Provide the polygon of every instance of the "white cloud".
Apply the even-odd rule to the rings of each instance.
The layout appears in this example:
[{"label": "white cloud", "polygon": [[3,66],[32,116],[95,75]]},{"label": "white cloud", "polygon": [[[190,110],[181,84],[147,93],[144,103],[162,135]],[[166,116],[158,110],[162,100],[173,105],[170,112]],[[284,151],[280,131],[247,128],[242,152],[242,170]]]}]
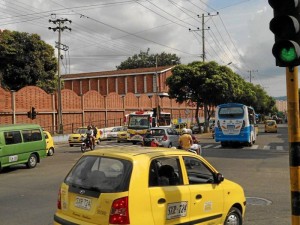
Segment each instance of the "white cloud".
[{"label": "white cloud", "polygon": [[[197,60],[201,60],[202,48],[202,31],[189,32],[189,27],[193,30],[201,29],[202,20],[201,15],[205,15],[205,29],[210,26],[210,30],[205,30],[205,45],[206,60],[213,60],[223,65],[233,62],[230,67],[243,77],[248,80],[250,70],[257,71],[253,73],[253,83],[262,85],[271,96],[280,96],[286,94],[284,69],[276,67],[271,51],[274,40],[273,34],[269,30],[269,22],[274,14],[266,0],[251,0],[247,1],[229,0],[212,0],[208,1],[188,0],[89,0],[35,0],[29,1],[25,0],[5,1],[1,0],[0,5],[0,20],[2,29],[7,29],[39,34],[44,41],[55,47],[55,43],[58,39],[58,33],[47,29],[56,25],[48,22],[49,19],[66,18],[72,20],[72,24],[66,24],[72,31],[63,31],[62,36],[62,43],[69,47],[69,52],[66,52],[64,65],[70,61],[70,67],[63,67],[62,73],[74,73],[109,70],[113,70],[123,61],[134,54],[150,49],[150,53],[159,53],[163,52],[174,53],[181,57],[182,63],[188,63]],[[215,17],[216,11],[219,11],[219,15]],[[209,11],[212,16],[207,16]]]}]

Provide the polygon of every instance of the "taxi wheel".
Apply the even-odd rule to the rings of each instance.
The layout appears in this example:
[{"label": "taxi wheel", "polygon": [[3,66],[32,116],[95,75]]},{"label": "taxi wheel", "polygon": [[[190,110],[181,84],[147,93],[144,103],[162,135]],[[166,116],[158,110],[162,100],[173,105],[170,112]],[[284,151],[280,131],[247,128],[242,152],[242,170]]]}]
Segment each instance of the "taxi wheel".
[{"label": "taxi wheel", "polygon": [[229,211],[229,212],[224,223],[224,225],[242,225],[243,221],[242,219],[242,215],[239,209],[238,209],[234,207],[232,207]]},{"label": "taxi wheel", "polygon": [[26,165],[27,165],[28,168],[34,168],[37,164],[37,156],[35,154],[31,154]]},{"label": "taxi wheel", "polygon": [[48,156],[53,156],[54,152],[54,148],[51,147],[48,151]]},{"label": "taxi wheel", "polygon": [[73,144],[68,145],[71,147],[73,147]]}]

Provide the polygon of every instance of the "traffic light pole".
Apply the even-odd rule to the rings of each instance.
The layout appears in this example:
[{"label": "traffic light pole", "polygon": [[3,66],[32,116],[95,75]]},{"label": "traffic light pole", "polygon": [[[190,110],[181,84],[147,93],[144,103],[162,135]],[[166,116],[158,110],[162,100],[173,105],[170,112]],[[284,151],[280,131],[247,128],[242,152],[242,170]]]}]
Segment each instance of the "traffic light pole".
[{"label": "traffic light pole", "polygon": [[288,115],[288,133],[289,139],[290,173],[291,204],[292,220],[292,225],[300,225],[300,138],[299,115],[299,107],[298,84],[298,67],[286,67],[286,81],[287,93]]}]

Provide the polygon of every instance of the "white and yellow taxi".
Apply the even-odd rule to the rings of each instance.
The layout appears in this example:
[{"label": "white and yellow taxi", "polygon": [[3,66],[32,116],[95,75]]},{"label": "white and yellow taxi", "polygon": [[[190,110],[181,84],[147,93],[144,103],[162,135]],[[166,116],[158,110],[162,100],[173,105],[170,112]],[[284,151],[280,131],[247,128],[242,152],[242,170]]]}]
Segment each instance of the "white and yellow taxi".
[{"label": "white and yellow taxi", "polygon": [[120,147],[118,148],[106,148],[85,153],[74,166],[63,181],[58,193],[57,210],[54,216],[54,224],[107,225],[115,224],[138,225],[204,224],[227,225],[242,225],[245,212],[246,201],[243,189],[240,185],[226,179],[203,158],[198,155],[181,150],[165,148],[133,147]]},{"label": "white and yellow taxi", "polygon": [[273,132],[277,133],[277,125],[276,120],[266,120],[265,123],[265,133],[269,132]]}]

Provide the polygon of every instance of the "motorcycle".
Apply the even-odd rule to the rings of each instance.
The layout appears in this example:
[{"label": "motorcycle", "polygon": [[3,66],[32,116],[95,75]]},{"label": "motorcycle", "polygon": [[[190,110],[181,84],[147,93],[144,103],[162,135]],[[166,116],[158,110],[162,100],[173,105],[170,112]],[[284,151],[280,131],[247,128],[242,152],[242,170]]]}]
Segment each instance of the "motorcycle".
[{"label": "motorcycle", "polygon": [[89,138],[82,136],[81,139],[82,141],[81,146],[81,150],[83,153],[87,151],[87,149],[94,150],[95,148],[95,146],[90,139],[91,138]]}]

